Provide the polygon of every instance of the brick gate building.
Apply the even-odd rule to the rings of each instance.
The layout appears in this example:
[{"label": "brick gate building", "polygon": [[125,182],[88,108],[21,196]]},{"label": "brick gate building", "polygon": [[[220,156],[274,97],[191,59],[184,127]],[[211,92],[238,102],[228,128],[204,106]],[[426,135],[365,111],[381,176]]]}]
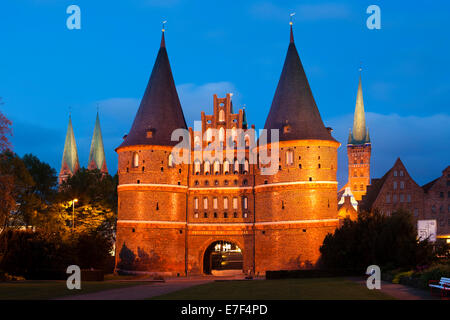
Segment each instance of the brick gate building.
[{"label": "brick gate building", "polygon": [[[331,129],[324,126],[295,46],[291,25],[290,43],[281,75],[264,129],[279,129],[279,144],[269,136],[268,142],[255,147],[255,136],[245,136],[243,144],[235,140],[234,130],[248,130],[245,108],[234,112],[230,93],[224,98],[213,96],[213,111],[212,115],[201,114],[201,128],[189,129],[191,148],[189,152],[190,162],[180,164],[174,161],[172,150],[179,141],[171,141],[173,130],[187,128],[173,78],[166,49],[163,29],[161,44],[151,76],[132,127],[117,150],[119,159],[118,214],[116,251],[116,270],[133,271],[179,275],[208,273],[212,267],[212,251],[231,251],[242,256],[242,263],[239,267],[245,272],[264,273],[269,270],[312,268],[320,256],[319,248],[327,234],[333,232],[339,223],[337,212],[337,149],[340,145],[331,135]],[[251,161],[252,157],[258,160],[257,151],[262,147],[279,152],[279,165],[274,175],[261,175],[262,165]],[[202,157],[203,149],[218,139],[224,149],[233,148],[231,154],[206,160]],[[217,129],[218,135],[212,136],[212,129]],[[236,142],[230,145],[224,141]]]}]

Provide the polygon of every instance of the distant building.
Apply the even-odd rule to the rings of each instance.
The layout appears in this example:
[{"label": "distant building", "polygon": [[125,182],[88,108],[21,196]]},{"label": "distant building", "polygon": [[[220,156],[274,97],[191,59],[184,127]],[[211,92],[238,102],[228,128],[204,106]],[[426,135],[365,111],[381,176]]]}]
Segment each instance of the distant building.
[{"label": "distant building", "polygon": [[420,220],[433,219],[437,220],[437,232],[438,238],[450,238],[450,167],[447,167],[443,172],[442,176],[421,187],[415,182],[406,169],[399,157],[392,168],[380,179],[372,179],[372,184],[368,187],[367,192],[360,203],[359,210],[366,211],[377,209],[382,213],[388,215],[401,208],[411,212],[415,220]]},{"label": "distant building", "polygon": [[353,128],[349,134],[347,147],[348,163],[348,182],[341,190],[349,187],[356,201],[360,201],[365,193],[366,195],[366,189],[370,182],[370,170],[371,144],[368,127],[366,127],[361,76],[360,74],[356,102],[354,116]]},{"label": "distant building", "polygon": [[[70,115],[69,118],[69,122],[65,142],[61,167],[58,179],[58,183],[61,185],[67,179],[78,171],[80,167],[76,143],[72,123]],[[97,112],[96,121],[93,134],[90,150],[88,165],[88,170],[98,169],[104,173],[108,173],[107,169],[105,156],[103,142],[100,125],[99,116]]]}]

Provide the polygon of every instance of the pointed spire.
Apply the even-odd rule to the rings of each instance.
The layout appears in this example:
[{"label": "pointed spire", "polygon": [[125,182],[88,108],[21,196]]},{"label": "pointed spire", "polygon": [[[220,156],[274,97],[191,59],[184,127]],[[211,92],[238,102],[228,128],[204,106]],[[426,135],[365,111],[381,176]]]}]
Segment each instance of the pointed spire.
[{"label": "pointed spire", "polygon": [[59,176],[59,183],[61,183],[76,172],[79,168],[79,162],[76,144],[73,129],[71,118],[71,115],[69,115],[69,121],[66,136],[64,148],[61,168]]},{"label": "pointed spire", "polygon": [[98,110],[97,112],[96,121],[92,138],[89,156],[88,165],[89,170],[97,169],[104,173],[108,173],[107,169],[105,155],[103,142],[100,124]]},{"label": "pointed spire", "polygon": [[163,21],[162,26],[162,34],[160,47],[163,48],[165,48],[165,23],[168,21]]},{"label": "pointed spire", "polygon": [[247,120],[246,113],[245,109],[246,110],[245,106],[244,104],[243,111],[243,128],[246,129],[247,129],[248,125]]},{"label": "pointed spire", "polygon": [[[265,129],[278,129],[280,141],[298,140],[307,139],[327,140],[336,141],[324,125],[317,107],[298,53],[294,42],[292,40],[289,45],[283,68],[267,119],[266,118]],[[289,124],[285,124],[288,119]]]},{"label": "pointed spire", "polygon": [[292,25],[293,27],[293,17],[295,14],[295,12],[294,12],[290,14],[290,43],[294,43],[293,29]]},{"label": "pointed spire", "polygon": [[352,144],[362,144],[367,143],[367,132],[365,120],[365,116],[362,87],[361,74],[362,69],[360,66],[359,73],[360,71],[359,80],[357,95],[355,108],[352,135]]},{"label": "pointed spire", "polygon": [[176,89],[165,44],[164,31],[163,29],[161,44],[152,72],[138,110],[131,128],[123,143],[118,147],[141,145],[151,145],[172,146],[176,145],[180,141],[171,141],[171,136],[173,131],[180,128],[185,129],[187,128],[184,116]]}]

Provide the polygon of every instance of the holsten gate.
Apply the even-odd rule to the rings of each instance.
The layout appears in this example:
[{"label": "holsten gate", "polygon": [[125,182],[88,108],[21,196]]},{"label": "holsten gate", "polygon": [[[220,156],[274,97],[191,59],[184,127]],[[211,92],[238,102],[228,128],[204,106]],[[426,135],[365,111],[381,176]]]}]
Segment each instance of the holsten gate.
[{"label": "holsten gate", "polygon": [[[175,85],[165,45],[164,29],[161,44],[151,76],[130,131],[116,150],[119,158],[118,214],[116,252],[116,270],[180,275],[210,273],[214,270],[227,269],[241,269],[246,273],[264,274],[268,270],[312,268],[320,256],[319,249],[326,235],[333,232],[339,223],[337,212],[337,148],[341,145],[331,136],[331,128],[325,127],[315,102],[295,45],[291,24],[289,48],[264,129],[277,130],[279,141],[269,134],[267,141],[255,144],[254,138],[245,134],[244,143],[239,143],[235,131],[249,129],[245,109],[234,112],[230,93],[222,98],[213,96],[213,114],[201,113],[201,128],[187,128]],[[188,129],[190,139],[189,162],[174,162],[173,147],[179,143],[170,138],[176,129]],[[259,156],[261,148],[276,155],[277,170],[270,174],[261,174],[265,166]],[[214,153],[209,157],[202,156],[203,151],[213,143],[228,151],[224,154]]]}]

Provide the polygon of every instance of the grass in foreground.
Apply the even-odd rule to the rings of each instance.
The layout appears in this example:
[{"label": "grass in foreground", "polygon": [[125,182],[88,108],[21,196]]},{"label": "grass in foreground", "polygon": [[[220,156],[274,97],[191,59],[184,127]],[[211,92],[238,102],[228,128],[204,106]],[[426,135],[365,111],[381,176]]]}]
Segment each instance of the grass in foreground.
[{"label": "grass in foreground", "polygon": [[312,278],[310,279],[259,280],[247,281],[233,281],[215,282],[189,288],[153,298],[153,299],[166,300],[180,299],[193,300],[201,299],[210,300],[230,300],[257,299],[268,300],[270,299],[279,300],[384,300],[394,299],[394,298],[379,291],[366,289],[368,288],[345,278]]},{"label": "grass in foreground", "polygon": [[66,281],[23,281],[19,282],[10,282],[0,283],[0,300],[44,300],[79,294],[84,294],[112,289],[128,287],[144,284],[140,282],[85,282],[87,281],[81,283],[81,290],[69,290],[66,286]]}]

